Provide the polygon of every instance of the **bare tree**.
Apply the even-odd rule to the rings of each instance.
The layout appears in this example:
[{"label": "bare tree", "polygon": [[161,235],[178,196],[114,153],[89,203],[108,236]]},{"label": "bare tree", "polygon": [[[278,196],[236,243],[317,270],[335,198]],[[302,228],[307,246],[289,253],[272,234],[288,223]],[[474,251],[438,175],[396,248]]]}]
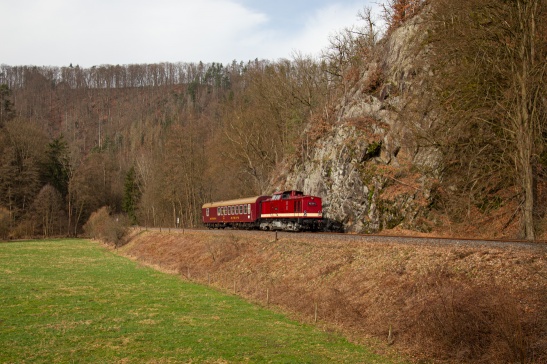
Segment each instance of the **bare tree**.
[{"label": "bare tree", "polygon": [[58,191],[52,186],[48,184],[43,187],[42,188],[34,201],[33,205],[37,220],[42,229],[42,236],[47,237],[52,236],[56,230],[60,234],[62,230],[62,224],[64,220],[63,207],[64,206],[63,199],[60,192]]},{"label": "bare tree", "polygon": [[436,75],[433,82],[441,112],[441,120],[433,130],[435,136],[430,140],[444,151],[447,176],[463,176],[458,182],[453,177],[451,182],[460,191],[469,195],[469,201],[475,204],[482,204],[491,195],[510,185],[515,186],[519,200],[524,237],[531,240],[535,239],[534,218],[535,203],[536,168],[545,143],[544,134],[547,125],[544,95],[545,91],[547,50],[545,40],[547,35],[545,1],[536,0],[496,1],[477,0],[441,1],[434,3],[434,28],[431,39]]}]

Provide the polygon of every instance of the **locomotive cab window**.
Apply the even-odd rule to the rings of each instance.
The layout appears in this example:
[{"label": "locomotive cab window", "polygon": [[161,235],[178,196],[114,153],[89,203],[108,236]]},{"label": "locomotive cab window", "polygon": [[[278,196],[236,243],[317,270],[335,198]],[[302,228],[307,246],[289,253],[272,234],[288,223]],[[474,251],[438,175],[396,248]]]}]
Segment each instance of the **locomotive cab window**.
[{"label": "locomotive cab window", "polygon": [[209,217],[209,208],[206,208],[206,216]]}]

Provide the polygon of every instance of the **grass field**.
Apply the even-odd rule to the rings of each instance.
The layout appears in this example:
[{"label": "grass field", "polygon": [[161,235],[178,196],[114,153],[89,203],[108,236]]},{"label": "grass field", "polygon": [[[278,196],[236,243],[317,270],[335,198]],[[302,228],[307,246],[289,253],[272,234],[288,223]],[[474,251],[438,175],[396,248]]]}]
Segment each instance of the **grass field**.
[{"label": "grass field", "polygon": [[86,362],[161,363],[180,362],[203,363],[249,362],[296,363],[389,363],[386,359],[371,354],[363,347],[351,344],[342,338],[290,320],[281,315],[250,304],[234,296],[226,295],[202,286],[186,283],[176,276],[161,273],[109,252],[99,244],[83,240],[57,240],[53,241],[30,241],[0,244],[0,363],[36,362],[49,363]]}]

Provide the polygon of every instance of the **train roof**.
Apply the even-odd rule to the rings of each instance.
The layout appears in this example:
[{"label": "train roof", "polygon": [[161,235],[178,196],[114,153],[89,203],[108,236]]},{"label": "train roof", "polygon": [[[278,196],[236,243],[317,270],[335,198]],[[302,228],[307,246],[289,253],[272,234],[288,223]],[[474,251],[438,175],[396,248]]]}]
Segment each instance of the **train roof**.
[{"label": "train roof", "polygon": [[256,196],[254,197],[250,197],[238,199],[222,201],[207,203],[203,204],[202,208],[210,208],[235,205],[249,204],[258,202],[260,200],[264,200],[270,198],[270,196]]}]

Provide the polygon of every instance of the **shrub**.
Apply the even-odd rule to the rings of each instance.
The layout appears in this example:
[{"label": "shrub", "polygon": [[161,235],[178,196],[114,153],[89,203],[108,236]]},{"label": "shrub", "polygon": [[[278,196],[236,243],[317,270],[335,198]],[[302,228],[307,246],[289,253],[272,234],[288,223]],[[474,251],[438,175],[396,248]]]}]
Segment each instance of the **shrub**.
[{"label": "shrub", "polygon": [[90,217],[84,226],[85,233],[91,238],[100,240],[108,244],[111,244],[115,246],[119,246],[126,231],[129,224],[127,217],[120,215],[111,216],[109,207],[105,206],[92,213]]},{"label": "shrub", "polygon": [[423,342],[428,342],[427,346],[436,357],[455,358],[463,362],[504,362],[504,361],[524,363],[529,361],[527,350],[531,338],[527,336],[523,328],[523,312],[516,299],[494,284],[487,286],[475,285],[463,276],[458,276],[442,271],[434,271],[425,277],[419,289],[419,299],[414,307],[417,315],[414,327],[415,338]]}]

